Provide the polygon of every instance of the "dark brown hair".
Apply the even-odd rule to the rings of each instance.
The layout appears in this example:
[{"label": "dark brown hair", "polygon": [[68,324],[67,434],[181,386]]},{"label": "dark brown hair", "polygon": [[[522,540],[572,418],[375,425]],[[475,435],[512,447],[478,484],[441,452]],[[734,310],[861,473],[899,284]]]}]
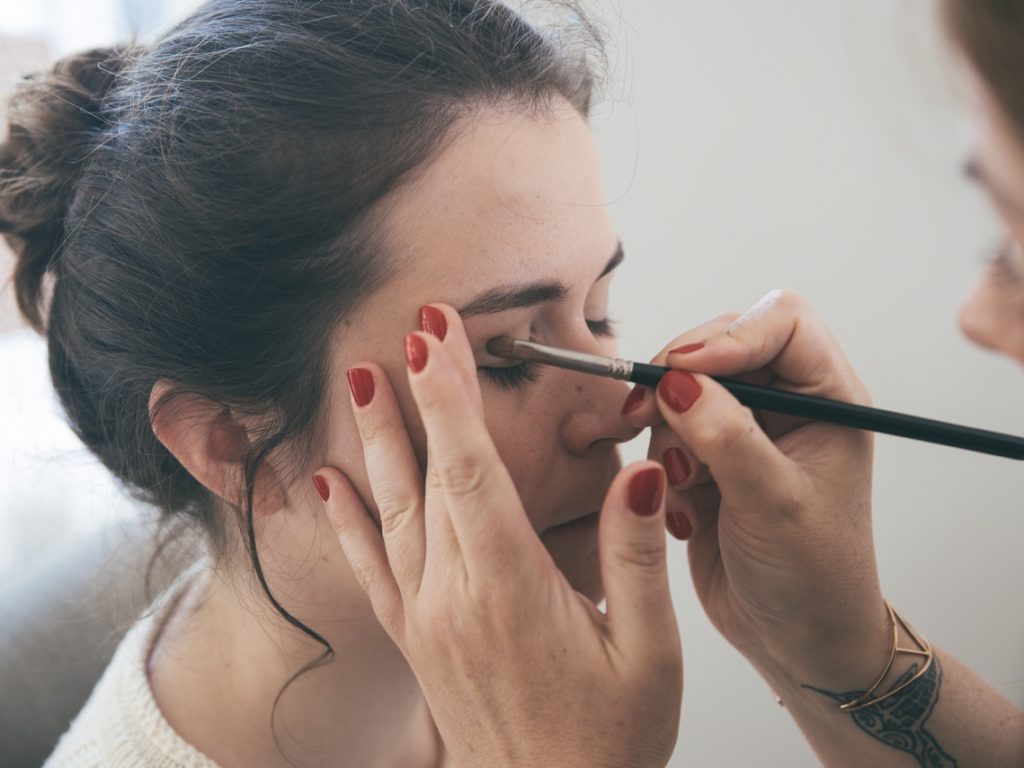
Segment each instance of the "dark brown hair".
[{"label": "dark brown hair", "polygon": [[0,229],[18,256],[14,277],[18,303],[25,317],[47,336],[52,379],[72,428],[93,453],[140,498],[157,506],[165,517],[184,517],[202,525],[218,553],[224,542],[213,498],[153,435],[147,404],[156,381],[173,381],[174,393],[195,393],[265,424],[244,461],[245,502],[237,514],[252,563],[267,597],[284,618],[332,651],[324,639],[289,614],[269,592],[256,551],[252,509],[254,473],[271,452],[287,449],[297,472],[312,455],[327,373],[328,340],[341,318],[389,275],[389,258],[380,248],[378,202],[441,148],[459,120],[483,104],[508,101],[536,110],[557,94],[587,115],[600,48],[598,35],[571,2],[549,2],[567,23],[540,30],[495,0],[211,0],[151,46],[97,50],[60,60],[51,71],[26,78],[9,101],[9,138],[0,148]]},{"label": "dark brown hair", "polygon": [[1024,142],[1024,6],[1017,0],[944,0],[943,8],[946,27],[955,44],[963,51],[993,94],[1020,140]]}]

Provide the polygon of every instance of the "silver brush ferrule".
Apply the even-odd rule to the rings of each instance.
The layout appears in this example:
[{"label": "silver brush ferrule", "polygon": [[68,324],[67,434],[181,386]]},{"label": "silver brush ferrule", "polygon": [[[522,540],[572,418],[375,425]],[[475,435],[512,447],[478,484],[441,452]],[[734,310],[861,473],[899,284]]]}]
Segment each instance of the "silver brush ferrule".
[{"label": "silver brush ferrule", "polygon": [[512,350],[514,359],[540,363],[621,380],[629,380],[634,364],[630,361],[551,347],[527,341],[517,339],[512,341]]}]

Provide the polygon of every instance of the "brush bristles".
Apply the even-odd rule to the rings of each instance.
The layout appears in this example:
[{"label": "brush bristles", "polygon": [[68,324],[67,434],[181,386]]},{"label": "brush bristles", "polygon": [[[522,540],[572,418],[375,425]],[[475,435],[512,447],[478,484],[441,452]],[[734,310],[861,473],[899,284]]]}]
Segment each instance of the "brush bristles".
[{"label": "brush bristles", "polygon": [[515,339],[506,336],[492,337],[486,344],[488,352],[498,357],[517,359],[514,346]]}]

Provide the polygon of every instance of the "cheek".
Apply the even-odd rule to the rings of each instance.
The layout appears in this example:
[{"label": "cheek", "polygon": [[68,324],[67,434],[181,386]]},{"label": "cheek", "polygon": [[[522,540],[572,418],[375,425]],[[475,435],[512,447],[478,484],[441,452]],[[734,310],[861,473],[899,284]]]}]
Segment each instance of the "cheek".
[{"label": "cheek", "polygon": [[540,502],[551,495],[550,483],[558,449],[555,414],[539,405],[537,397],[522,398],[513,393],[490,393],[485,389],[483,395],[486,423],[499,454],[519,492],[525,508],[535,527],[546,525],[544,505]]},{"label": "cheek", "polygon": [[1024,285],[996,276],[994,270],[990,269],[985,272],[961,306],[958,317],[960,327],[966,336],[978,345],[1004,353],[1024,363]]}]

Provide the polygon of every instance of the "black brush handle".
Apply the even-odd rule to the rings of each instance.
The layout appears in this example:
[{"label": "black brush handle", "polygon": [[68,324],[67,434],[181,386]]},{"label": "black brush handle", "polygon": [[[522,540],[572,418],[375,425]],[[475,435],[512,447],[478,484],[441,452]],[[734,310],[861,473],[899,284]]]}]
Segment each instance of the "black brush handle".
[{"label": "black brush handle", "polygon": [[[1024,438],[915,416],[755,385],[724,377],[712,377],[747,407],[943,445],[1024,461]],[[635,363],[629,381],[655,388],[663,375],[671,369],[647,364]]]}]

